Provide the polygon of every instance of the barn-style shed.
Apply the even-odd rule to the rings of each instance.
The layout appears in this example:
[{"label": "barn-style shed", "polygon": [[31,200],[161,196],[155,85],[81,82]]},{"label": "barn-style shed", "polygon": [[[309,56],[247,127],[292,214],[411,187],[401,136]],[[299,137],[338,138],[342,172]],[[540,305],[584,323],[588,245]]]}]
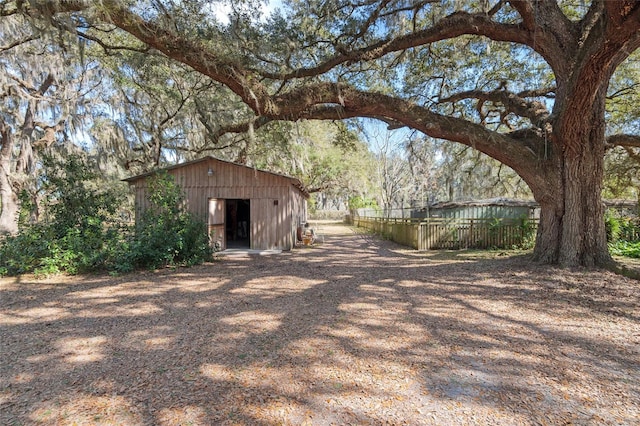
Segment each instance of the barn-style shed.
[{"label": "barn-style shed", "polygon": [[[301,182],[295,178],[250,167],[222,160],[210,156],[162,169],[173,176],[176,182],[185,192],[187,209],[196,216],[207,222],[210,237],[224,248],[272,249],[289,250],[295,246],[297,227],[306,222],[308,193]],[[139,217],[147,206],[147,179],[155,173],[151,172],[125,179],[133,188],[135,195],[136,216]]]}]

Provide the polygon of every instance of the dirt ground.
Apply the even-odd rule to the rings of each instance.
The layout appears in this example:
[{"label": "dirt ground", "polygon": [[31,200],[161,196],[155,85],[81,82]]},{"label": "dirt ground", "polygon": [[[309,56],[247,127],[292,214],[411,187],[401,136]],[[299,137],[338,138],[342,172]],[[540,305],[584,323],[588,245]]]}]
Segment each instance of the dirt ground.
[{"label": "dirt ground", "polygon": [[540,266],[508,253],[446,252],[420,254],[340,225],[324,224],[318,226],[325,243],[277,255],[259,256],[237,255],[198,267],[112,276],[54,277],[42,281],[29,277],[0,280],[0,425],[22,424],[207,425],[635,425],[640,424],[640,283],[608,272],[571,271]]}]

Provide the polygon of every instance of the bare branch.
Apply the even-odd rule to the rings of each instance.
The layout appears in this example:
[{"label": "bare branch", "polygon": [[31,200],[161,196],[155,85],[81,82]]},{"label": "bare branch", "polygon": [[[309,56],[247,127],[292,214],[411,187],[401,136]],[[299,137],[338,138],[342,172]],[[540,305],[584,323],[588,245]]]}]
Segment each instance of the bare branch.
[{"label": "bare branch", "polygon": [[[549,117],[549,112],[543,103],[535,101],[528,101],[522,97],[506,90],[500,90],[488,92],[473,90],[459,93],[446,98],[440,99],[440,103],[456,102],[465,99],[476,99],[481,102],[488,102],[501,103],[508,111],[522,117],[528,118],[536,126],[541,127]],[[548,89],[540,92],[549,93]],[[530,92],[526,92],[528,95]]]},{"label": "bare branch", "polygon": [[26,96],[32,99],[38,99],[42,97],[55,81],[53,74],[49,73],[45,79],[42,83],[38,89],[29,82],[22,79],[15,75],[9,74],[8,77],[16,82],[24,91]]},{"label": "bare branch", "polygon": [[41,96],[45,94],[50,87],[54,84],[55,80],[53,73],[49,73],[38,89],[37,94]]},{"label": "bare branch", "polygon": [[513,0],[509,2],[513,8],[517,10],[521,17],[523,22],[524,27],[530,30],[534,30],[537,24],[536,22],[535,15],[536,15],[535,6],[532,2],[524,0]]},{"label": "bare branch", "polygon": [[640,135],[622,134],[615,134],[617,135],[612,135],[606,138],[606,148],[609,149],[618,146],[633,148],[640,148]]},{"label": "bare branch", "polygon": [[[513,8],[517,10],[523,20],[523,25],[528,29],[534,31],[548,31],[554,28],[557,30],[556,37],[564,38],[569,36],[572,32],[573,23],[566,17],[560,8],[556,0],[537,0],[533,1],[527,0],[510,0],[509,2]],[[548,23],[554,23],[549,26]]]},{"label": "bare branch", "polygon": [[502,7],[504,6],[505,0],[499,0],[493,8],[487,12],[488,16],[490,16],[492,17],[501,10]]},{"label": "bare branch", "polygon": [[556,87],[546,87],[548,88],[543,88],[527,90],[522,91],[517,94],[518,97],[523,98],[542,97],[551,98],[551,99],[555,98]]},{"label": "bare branch", "polygon": [[357,34],[355,34],[354,38],[360,38],[368,31],[375,21],[379,18],[382,11],[388,4],[391,0],[384,0],[379,3],[374,12],[370,14],[370,15]]},{"label": "bare branch", "polygon": [[30,83],[22,79],[17,76],[10,74],[8,74],[8,78],[15,81],[22,88],[29,94],[36,91],[35,87]]},{"label": "bare branch", "polygon": [[258,114],[270,113],[272,108],[266,88],[238,64],[219,58],[216,52],[209,51],[202,43],[184,38],[151,22],[147,22],[116,0],[104,0],[103,4],[108,12],[106,18],[111,20],[115,25],[128,32],[141,41],[161,52],[171,58],[188,65],[197,71],[227,86]]},{"label": "bare branch", "polygon": [[612,100],[619,97],[627,95],[635,91],[637,89],[635,88],[640,88],[640,83],[636,83],[629,86],[628,86],[618,90],[612,94],[607,96],[607,100]]},{"label": "bare branch", "polygon": [[93,36],[81,31],[76,31],[77,35],[82,38],[97,43],[107,54],[113,50],[122,50],[138,52],[143,53],[148,53],[150,49],[148,46],[140,47],[129,46],[121,45],[112,45],[105,42],[100,39],[100,38]]},{"label": "bare branch", "polygon": [[216,144],[220,137],[226,134],[233,133],[245,133],[250,131],[250,129],[256,130],[274,120],[267,117],[262,116],[255,119],[246,121],[247,122],[233,124],[219,127],[216,131],[211,132],[210,136]]},{"label": "bare branch", "polygon": [[5,46],[0,46],[0,53],[3,53],[21,45],[38,39],[40,37],[38,37],[34,35],[31,35],[19,40],[17,40]]},{"label": "bare branch", "polygon": [[532,42],[526,44],[544,57],[557,75],[564,76],[568,75],[570,71],[563,62],[557,59],[571,54],[577,50],[576,30],[574,25],[564,14],[555,0],[510,0],[509,2],[513,8],[517,10],[523,20],[522,24],[531,34]]}]

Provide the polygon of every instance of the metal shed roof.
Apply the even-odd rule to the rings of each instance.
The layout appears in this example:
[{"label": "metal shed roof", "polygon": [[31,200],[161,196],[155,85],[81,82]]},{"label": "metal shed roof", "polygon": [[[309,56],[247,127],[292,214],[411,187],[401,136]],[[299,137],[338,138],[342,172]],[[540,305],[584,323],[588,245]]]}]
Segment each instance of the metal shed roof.
[{"label": "metal shed roof", "polygon": [[121,180],[130,183],[132,183],[138,180],[152,175],[160,171],[169,171],[185,167],[202,162],[211,160],[260,172],[284,178],[291,180],[292,184],[307,198],[309,198],[310,194],[302,182],[297,178],[282,174],[260,169],[237,163],[216,158],[212,156],[207,156],[198,159],[185,162],[159,169],[149,172],[127,178]]}]

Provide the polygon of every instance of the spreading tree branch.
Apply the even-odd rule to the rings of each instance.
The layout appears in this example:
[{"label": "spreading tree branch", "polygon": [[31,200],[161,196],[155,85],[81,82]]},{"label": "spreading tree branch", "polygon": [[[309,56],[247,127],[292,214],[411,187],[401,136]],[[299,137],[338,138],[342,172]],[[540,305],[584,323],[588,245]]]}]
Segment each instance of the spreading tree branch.
[{"label": "spreading tree branch", "polygon": [[286,73],[271,73],[263,71],[258,71],[262,77],[279,80],[285,80],[315,76],[323,74],[340,65],[371,61],[396,52],[400,52],[412,48],[420,47],[431,43],[464,35],[481,35],[497,41],[506,41],[530,45],[534,44],[532,34],[518,25],[504,24],[493,21],[489,15],[481,13],[473,14],[462,12],[456,12],[435,23],[431,27],[402,36],[390,38],[356,50],[341,52],[313,67],[301,68]]},{"label": "spreading tree branch", "polygon": [[[549,117],[549,112],[543,103],[536,101],[528,101],[517,94],[504,90],[498,90],[489,92],[483,91],[473,90],[458,93],[448,97],[440,99],[439,103],[455,102],[466,99],[476,99],[481,102],[489,101],[495,103],[500,103],[505,107],[507,111],[526,118],[530,119],[533,124],[541,128]],[[541,89],[539,93],[548,93],[553,89]]]}]

